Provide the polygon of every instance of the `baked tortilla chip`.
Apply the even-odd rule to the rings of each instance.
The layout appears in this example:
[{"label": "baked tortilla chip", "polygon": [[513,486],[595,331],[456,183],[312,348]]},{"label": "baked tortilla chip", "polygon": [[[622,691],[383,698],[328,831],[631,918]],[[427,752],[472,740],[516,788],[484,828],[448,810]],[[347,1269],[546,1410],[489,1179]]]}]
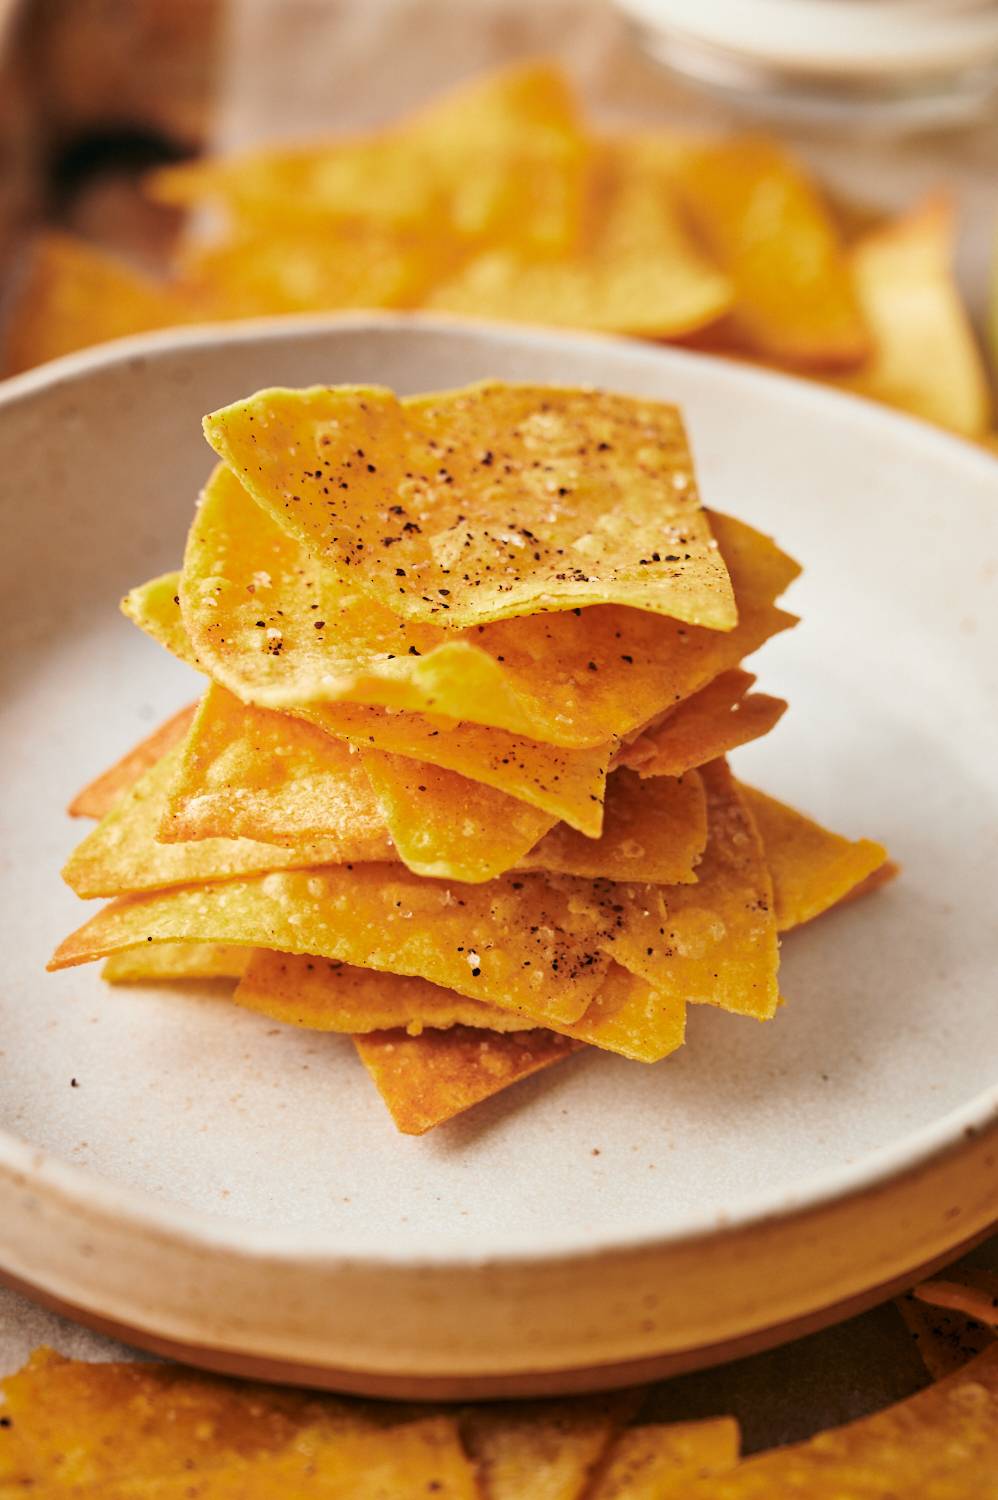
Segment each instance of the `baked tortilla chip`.
[{"label": "baked tortilla chip", "polygon": [[736,341],[761,357],[793,365],[835,369],[858,364],[869,352],[870,338],[837,228],[811,182],[781,146],[762,138],[745,137],[688,147],[676,160],[676,178],[692,221],[734,287],[734,305],[728,324]]},{"label": "baked tortilla chip", "polygon": [[621,748],[615,764],[633,768],[640,777],[678,776],[687,770],[723,756],[730,750],[766,734],[775,726],[787,707],[785,700],[747,692],[756,679],[750,673],[735,669],[722,673],[706,686],[671,710],[660,720]]},{"label": "baked tortilla chip", "polygon": [[793,1500],[886,1500],[890,1497],[930,1497],[934,1500],[982,1500],[995,1494],[998,1471],[998,1348],[997,1344],[957,1372],[886,1410],[796,1444],[751,1457],[732,1472],[690,1484],[684,1492],[685,1500]]},{"label": "baked tortilla chip", "polygon": [[904,217],[861,238],[850,254],[858,293],[872,333],[873,350],[861,369],[835,382],[839,385],[970,437],[984,436],[991,424],[992,404],[984,362],[954,277],[955,215],[952,202],[942,194],[930,197]]},{"label": "baked tortilla chip", "polygon": [[941,1379],[966,1365],[969,1359],[983,1352],[994,1342],[994,1332],[979,1320],[955,1308],[933,1306],[919,1301],[912,1292],[897,1299],[895,1304],[916,1346],[925,1368],[934,1380]]},{"label": "baked tortilla chip", "polygon": [[640,1397],[635,1391],[561,1401],[530,1401],[506,1402],[466,1409],[459,1419],[465,1447],[475,1463],[484,1500],[580,1500],[616,1432],[637,1407]]},{"label": "baked tortilla chip", "polygon": [[560,254],[538,254],[529,243],[491,243],[449,276],[444,274],[423,305],[469,316],[665,338],[685,334],[709,324],[728,310],[732,301],[732,284],[695,245],[683,223],[667,165],[653,153],[629,144],[596,146],[591,152],[580,199],[579,229]]},{"label": "baked tortilla chip", "polygon": [[180,710],[129,751],[117,762],[93,780],[76,795],[67,810],[70,816],[79,817],[103,818],[126,791],[130,789],[144,772],[160,761],[167,751],[182,741],[188,733],[197,708],[195,703]]},{"label": "baked tortilla chip", "polygon": [[740,1436],[737,1422],[731,1417],[697,1422],[643,1425],[626,1428],[615,1441],[592,1489],[586,1492],[587,1500],[673,1500],[684,1500],[689,1482],[734,1469],[739,1460]]},{"label": "baked tortilla chip", "polygon": [[533,1021],[575,1022],[601,987],[608,963],[594,940],[599,919],[575,921],[572,934],[561,930],[556,919],[564,907],[563,898],[539,875],[504,876],[486,886],[452,887],[412,875],[400,865],[354,865],[299,871],[276,871],[254,877],[125,897],[105,907],[60,946],[48,967],[58,970],[148,943],[189,941],[249,945],[318,956],[397,973],[415,974],[462,993],[526,1015]]},{"label": "baked tortilla chip", "polygon": [[582,1044],[547,1030],[530,1030],[496,1034],[459,1026],[447,1031],[428,1031],[415,1038],[402,1031],[383,1031],[355,1037],[355,1046],[400,1132],[418,1136],[532,1074],[561,1060]]},{"label": "baked tortilla chip", "polygon": [[241,978],[255,949],[234,945],[179,942],[147,945],[117,953],[108,958],[102,968],[102,977],[110,983],[134,983],[188,979]]},{"label": "baked tortilla chip", "polygon": [[346,386],[263,392],[205,417],[206,439],[264,509],[347,587],[362,590],[397,615],[454,629],[547,610],[617,602],[713,629],[729,630],[738,622],[731,582],[704,516],[679,412],[667,404],[591,391],[484,382],[456,391],[399,399],[387,388]]},{"label": "baked tortilla chip", "polygon": [[386,840],[382,829],[371,835],[363,828],[356,834],[345,824],[339,834],[291,846],[280,846],[248,839],[208,839],[185,843],[161,843],[155,838],[167,808],[167,795],[181,757],[178,745],[140,779],[76,848],[61,872],[67,883],[80,897],[113,896],[205,881],[223,881],[238,875],[376,859]]},{"label": "baked tortilla chip", "polygon": [[741,785],[739,789],[765,846],[765,856],[772,878],[777,926],[780,931],[800,925],[836,905],[884,866],[888,856],[882,846],[868,839],[852,841],[830,831],[786,805],[750,787]]},{"label": "baked tortilla chip", "polygon": [[360,758],[345,741],[337,740],[299,719],[244,704],[216,684],[209,685],[182,749],[167,800],[167,808],[158,836],[169,842],[215,838],[250,838],[276,844],[298,845],[316,840],[341,840],[349,859],[378,862],[395,858],[381,809]]}]

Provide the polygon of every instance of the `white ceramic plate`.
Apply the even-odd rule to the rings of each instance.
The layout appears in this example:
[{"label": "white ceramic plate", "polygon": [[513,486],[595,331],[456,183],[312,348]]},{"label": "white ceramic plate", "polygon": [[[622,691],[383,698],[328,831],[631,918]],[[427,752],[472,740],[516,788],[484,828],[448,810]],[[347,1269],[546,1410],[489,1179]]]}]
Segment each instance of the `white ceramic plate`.
[{"label": "white ceramic plate", "polygon": [[[314,321],[166,335],[73,358],[14,381],[0,391],[0,485],[4,531],[2,744],[4,777],[0,1258],[7,1277],[130,1338],[215,1363],[374,1390],[487,1391],[592,1385],[697,1363],[806,1326],[909,1275],[984,1229],[996,1217],[998,746],[998,469],[987,455],[916,423],[818,388],[684,353],[626,343],[387,318]],[[109,990],[93,968],[46,976],[44,960],[85,910],[59,882],[59,865],[81,831],[61,811],[78,786],[197,690],[194,681],[117,615],[116,600],[129,585],[177,563],[196,492],[209,467],[200,414],[266,384],[379,380],[409,392],[491,376],[608,386],[677,400],[686,411],[707,502],[773,532],[807,567],[790,600],[806,622],[757,658],[762,687],[789,696],[793,708],[774,735],[736,757],[739,771],[846,832],[882,837],[905,870],[895,886],[788,938],[784,956],[785,1009],[766,1027],[705,1010],[691,1015],[687,1049],[654,1069],[595,1054],[575,1058],[420,1140],[398,1136],[347,1040],[301,1033],[234,1009],[211,988]]]}]

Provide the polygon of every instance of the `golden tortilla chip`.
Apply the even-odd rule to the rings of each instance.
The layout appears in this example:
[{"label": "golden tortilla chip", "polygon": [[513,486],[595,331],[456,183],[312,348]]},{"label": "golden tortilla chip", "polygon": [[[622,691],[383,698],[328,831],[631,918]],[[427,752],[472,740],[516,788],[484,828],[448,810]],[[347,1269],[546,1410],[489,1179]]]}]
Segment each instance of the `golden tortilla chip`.
[{"label": "golden tortilla chip", "polygon": [[415,1038],[404,1031],[376,1032],[354,1038],[359,1057],[371,1076],[400,1133],[420,1135],[530,1075],[561,1060],[582,1044],[550,1031],[532,1030],[495,1034],[460,1026],[444,1031],[428,1031]]},{"label": "golden tortilla chip", "polygon": [[442,986],[529,1016],[532,1021],[577,1021],[600,988],[608,965],[593,939],[599,922],[575,920],[573,933],[562,932],[556,919],[565,903],[540,875],[504,876],[486,886],[452,887],[412,875],[400,865],[353,865],[298,871],[281,870],[254,877],[125,897],[105,907],[60,946],[48,967],[58,970],[148,943],[184,941],[241,944],[314,955],[392,972],[420,975]]},{"label": "golden tortilla chip", "polygon": [[772,879],[777,926],[780,932],[810,920],[843,900],[850,892],[882,868],[888,856],[882,846],[867,839],[852,841],[829,831],[788,806],[746,785],[738,787],[765,846],[765,856]]},{"label": "golden tortilla chip", "polygon": [[615,1433],[637,1407],[640,1396],[634,1391],[560,1401],[507,1402],[466,1409],[459,1418],[464,1445],[475,1463],[484,1500],[580,1500]]},{"label": "golden tortilla chip", "polygon": [[641,1425],[625,1429],[615,1441],[592,1489],[586,1492],[587,1500],[684,1500],[689,1482],[734,1469],[739,1459],[740,1436],[737,1422],[731,1417],[697,1422]]},{"label": "golden tortilla chip", "polygon": [[935,1278],[916,1286],[914,1295],[921,1302],[938,1308],[954,1310],[994,1328],[998,1328],[998,1273],[982,1268],[960,1267],[955,1276]]},{"label": "golden tortilla chip", "polygon": [[912,1292],[896,1299],[895,1305],[915,1343],[919,1354],[932,1379],[940,1379],[963,1367],[973,1357],[987,1349],[994,1342],[994,1332],[981,1321],[953,1308],[929,1305],[918,1300]]},{"label": "golden tortilla chip", "polygon": [[832,219],[810,180],[780,146],[763,138],[745,137],[689,147],[677,160],[676,179],[696,229],[734,286],[734,305],[729,322],[731,333],[742,346],[765,358],[794,365],[839,368],[855,365],[869,353],[870,339],[844,250]]},{"label": "golden tortilla chip", "polygon": [[39,1349],[23,1369],[3,1382],[7,1423],[0,1431],[0,1476],[19,1492],[100,1496],[102,1500],[147,1496],[164,1500],[270,1500],[302,1500],[312,1496],[335,1500],[422,1500],[431,1493],[441,1500],[479,1500],[474,1471],[462,1449],[456,1420],[446,1417],[402,1421],[392,1408],[244,1382],[225,1381],[166,1364],[76,1363]]},{"label": "golden tortilla chip", "polygon": [[892,224],[870,231],[855,246],[850,256],[857,289],[873,337],[873,350],[861,369],[836,381],[839,385],[971,437],[983,436],[991,426],[992,402],[984,362],[954,278],[955,211],[948,196],[935,195]]},{"label": "golden tortilla chip", "polygon": [[578,231],[560,254],[538,254],[530,243],[492,243],[431,289],[423,305],[469,316],[658,337],[678,336],[711,323],[729,309],[733,298],[730,281],[700,251],[684,227],[668,167],[652,153],[629,144],[602,145],[592,150],[580,195]]},{"label": "golden tortilla chip", "polygon": [[376,859],[385,842],[384,830],[355,832],[345,823],[340,833],[287,847],[245,839],[209,839],[185,843],[158,843],[155,836],[166,812],[168,791],[181,758],[178,745],[140,779],[76,848],[61,872],[68,885],[81,897],[112,896],[208,881],[223,881],[237,875]]},{"label": "golden tortilla chip", "polygon": [[254,950],[243,946],[179,942],[148,945],[114,954],[103,964],[102,977],[109,983],[135,983],[192,979],[241,978]]},{"label": "golden tortilla chip", "polygon": [[[682,422],[675,406],[592,391],[485,382],[459,390],[404,399],[381,387],[339,387],[264,391],[205,417],[205,437],[263,508],[348,587],[364,590],[397,615],[456,629],[507,617],[594,604],[619,603],[722,631],[738,623],[730,579],[701,508]],[[201,644],[184,609],[196,648]]]},{"label": "golden tortilla chip", "polygon": [[91,345],[130,334],[189,321],[196,313],[178,293],[152,280],[90,244],[61,233],[47,232],[35,242],[22,282],[15,290],[15,298],[4,339],[4,371],[9,375]]},{"label": "golden tortilla chip", "polygon": [[524,1017],[443,988],[419,977],[386,973],[307,955],[293,955],[260,948],[252,951],[233,997],[236,1003],[282,1023],[313,1030],[347,1034],[396,1029],[417,1035],[426,1027],[441,1031],[460,1024],[498,1031],[522,1031]]},{"label": "golden tortilla chip", "polygon": [[890,1500],[894,1497],[930,1497],[934,1500],[990,1500],[998,1491],[998,1348],[998,1344],[956,1373],[886,1410],[797,1444],[751,1457],[733,1471],[691,1484],[683,1493],[687,1500],[792,1500]]},{"label": "golden tortilla chip", "polygon": [[379,803],[360,758],[345,741],[335,739],[297,718],[245,705],[216,684],[211,684],[202,700],[179,758],[158,837],[170,843],[189,840],[246,838],[296,846],[317,840],[341,841],[347,859],[377,862],[396,858]]},{"label": "golden tortilla chip", "polygon": [[747,694],[755,679],[752,674],[734,668],[722,673],[694,695],[678,704],[661,719],[625,745],[618,754],[616,765],[631,767],[643,778],[682,775],[684,771],[720,757],[732,749],[767,734],[786,710],[786,701],[763,694]]},{"label": "golden tortilla chip", "polygon": [[144,772],[160,761],[167,751],[182,741],[188,733],[197,708],[197,704],[191,704],[174,714],[114,764],[92,781],[77,794],[67,808],[69,815],[75,817],[103,818],[125,792],[130,789]]}]

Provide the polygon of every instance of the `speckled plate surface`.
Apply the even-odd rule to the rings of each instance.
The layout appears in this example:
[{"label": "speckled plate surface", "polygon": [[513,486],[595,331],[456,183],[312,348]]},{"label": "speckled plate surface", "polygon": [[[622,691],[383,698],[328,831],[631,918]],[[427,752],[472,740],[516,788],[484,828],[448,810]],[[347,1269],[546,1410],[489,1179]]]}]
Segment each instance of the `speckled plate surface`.
[{"label": "speckled plate surface", "polygon": [[[908,1276],[984,1230],[998,1214],[995,1119],[998,1102],[998,915],[998,466],[970,446],[853,399],[732,364],[630,343],[369,317],[166,334],[66,360],[0,387],[3,603],[4,945],[0,958],[0,1264],[6,1277],[133,1339],[217,1363],[366,1389],[453,1393],[594,1384],[694,1364],[813,1323]],[[211,463],[199,431],[200,414],[265,384],[362,380],[426,390],[485,376],[600,384],[678,401],[685,408],[707,502],[769,530],[807,566],[789,601],[805,623],[759,654],[760,687],[789,697],[792,709],[772,737],[737,754],[738,771],[846,832],[881,837],[905,868],[896,885],[787,939],[782,980],[788,1003],[768,1027],[706,1011],[691,1014],[687,1049],[656,1068],[583,1054],[420,1140],[398,1136],[346,1040],[292,1031],[228,1006],[213,986],[108,990],[93,969],[45,975],[50,949],[85,913],[57,873],[79,830],[62,812],[73,791],[197,689],[191,678],[118,616],[115,602],[128,585],[177,563],[195,494]]]}]

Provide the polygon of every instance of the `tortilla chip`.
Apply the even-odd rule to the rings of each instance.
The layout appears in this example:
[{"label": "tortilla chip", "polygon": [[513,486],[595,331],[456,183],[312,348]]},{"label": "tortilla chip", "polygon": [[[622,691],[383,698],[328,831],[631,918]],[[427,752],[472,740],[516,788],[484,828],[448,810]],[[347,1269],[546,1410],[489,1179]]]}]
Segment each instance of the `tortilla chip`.
[{"label": "tortilla chip", "polygon": [[998,1348],[997,1344],[961,1370],[892,1407],[841,1428],[819,1434],[808,1441],[754,1456],[730,1473],[691,1484],[684,1493],[688,1500],[771,1500],[774,1495],[812,1500],[886,1500],[892,1496],[930,1497],[934,1500],[963,1500],[994,1495],[998,1463]]},{"label": "tortilla chip", "polygon": [[730,630],[738,621],[730,580],[703,514],[679,412],[666,404],[591,391],[484,382],[460,390],[400,400],[384,387],[339,387],[265,391],[205,417],[205,437],[263,508],[348,587],[362,589],[398,615],[455,629],[506,617],[594,604],[620,603],[717,630]]},{"label": "tortilla chip", "polygon": [[616,1440],[591,1490],[586,1492],[588,1500],[682,1500],[691,1481],[734,1469],[739,1459],[740,1436],[737,1422],[731,1417],[704,1421],[669,1424],[652,1424],[627,1428]]},{"label": "tortilla chip", "polygon": [[581,1045],[550,1031],[532,1030],[493,1034],[461,1026],[445,1031],[428,1031],[415,1038],[400,1030],[372,1033],[354,1038],[359,1057],[371,1076],[400,1133],[420,1135],[535,1072],[562,1060]]},{"label": "tortilla chip", "polygon": [[350,1034],[401,1028],[416,1036],[425,1028],[444,1031],[455,1025],[473,1026],[498,1032],[523,1030],[523,1017],[448,990],[419,977],[391,974],[307,955],[292,955],[261,948],[252,952],[233,997],[237,1004],[283,1023],[311,1030]]},{"label": "tortilla chip", "polygon": [[938,1308],[954,1310],[994,1328],[998,1328],[998,1273],[973,1267],[962,1267],[953,1279],[946,1277],[932,1279],[917,1286],[914,1295],[921,1302]]},{"label": "tortilla chip", "polygon": [[761,357],[803,367],[840,368],[857,364],[869,351],[870,339],[843,248],[833,221],[808,177],[781,147],[767,139],[745,137],[690,147],[677,159],[676,178],[694,225],[732,283],[735,301],[728,325],[736,341]]},{"label": "tortilla chip", "polygon": [[393,1408],[245,1382],[225,1381],[166,1364],[76,1363],[39,1349],[21,1371],[2,1382],[8,1423],[0,1432],[0,1476],[10,1479],[11,1487],[41,1495],[84,1494],[115,1500],[147,1495],[158,1500],[268,1500],[316,1495],[336,1500],[423,1500],[430,1493],[442,1500],[479,1500],[474,1472],[461,1447],[456,1420],[446,1417],[401,1422]]},{"label": "tortilla chip", "polygon": [[294,846],[318,840],[340,842],[349,860],[378,862],[396,858],[379,804],[360,759],[349,745],[296,718],[242,704],[222,687],[211,684],[202,700],[179,758],[158,837],[167,841],[248,838]]},{"label": "tortilla chip", "polygon": [[339,834],[287,847],[245,839],[209,839],[185,843],[158,843],[155,836],[166,812],[168,792],[182,754],[178,745],[140,779],[77,847],[61,872],[68,885],[81,897],[114,896],[206,881],[223,881],[237,875],[372,860],[385,843],[383,830],[369,836],[363,829],[356,835],[346,823]]},{"label": "tortilla chip", "polygon": [[80,791],[68,806],[67,811],[73,817],[103,818],[126,791],[130,789],[144,772],[160,761],[167,751],[182,741],[188,733],[198,705],[191,704],[177,712]]},{"label": "tortilla chip", "polygon": [[941,1379],[966,1365],[969,1360],[989,1347],[994,1342],[994,1333],[981,1321],[955,1309],[930,1305],[917,1300],[914,1294],[909,1293],[895,1300],[895,1305],[915,1343],[922,1361],[933,1379]]},{"label": "tortilla chip", "polygon": [[4,337],[4,372],[12,374],[85,347],[129,334],[165,327],[189,320],[197,314],[177,292],[150,279],[88,243],[61,233],[47,232],[34,243],[23,278],[15,291],[15,299]]},{"label": "tortilla chip", "polygon": [[851,261],[858,292],[873,338],[873,352],[860,370],[835,382],[842,387],[880,401],[970,437],[982,437],[991,426],[992,403],[985,365],[954,277],[955,210],[948,196],[934,195],[896,222],[865,235],[852,250]]},{"label": "tortilla chip", "polygon": [[235,945],[190,943],[180,942],[148,945],[114,954],[103,965],[101,977],[110,983],[135,983],[192,979],[241,978],[254,949]]},{"label": "tortilla chip", "polygon": [[785,700],[747,692],[756,679],[750,673],[735,669],[722,673],[706,686],[671,710],[661,719],[623,747],[617,757],[617,765],[631,767],[643,778],[682,775],[684,771],[725,755],[728,751],[768,733],[781,718],[787,707]]},{"label": "tortilla chip", "polygon": [[575,921],[572,934],[561,931],[555,918],[565,903],[540,875],[505,876],[485,886],[463,886],[457,893],[444,883],[426,881],[397,865],[354,865],[299,871],[277,871],[255,877],[125,897],[105,907],[60,946],[48,967],[58,970],[148,943],[186,941],[252,945],[340,960],[361,966],[419,975],[445,987],[520,1012],[536,1022],[578,1020],[600,987],[608,964],[593,940],[598,921]]},{"label": "tortilla chip", "polygon": [[786,805],[750,787],[741,785],[739,789],[765,846],[766,859],[772,878],[777,926],[781,932],[810,920],[842,901],[856,887],[884,866],[887,856],[882,846],[867,839],[852,841],[830,831]]},{"label": "tortilla chip", "polygon": [[639,1397],[635,1391],[561,1401],[531,1401],[509,1402],[466,1409],[459,1418],[463,1441],[476,1466],[484,1500],[580,1500],[608,1446],[624,1420],[637,1408]]},{"label": "tortilla chip", "polygon": [[708,325],[728,310],[732,301],[731,283],[698,249],[683,225],[668,168],[652,153],[629,143],[600,146],[592,150],[580,196],[578,231],[559,255],[532,253],[531,244],[491,244],[449,276],[445,276],[427,296],[423,305],[464,315],[655,337],[677,336]]}]

